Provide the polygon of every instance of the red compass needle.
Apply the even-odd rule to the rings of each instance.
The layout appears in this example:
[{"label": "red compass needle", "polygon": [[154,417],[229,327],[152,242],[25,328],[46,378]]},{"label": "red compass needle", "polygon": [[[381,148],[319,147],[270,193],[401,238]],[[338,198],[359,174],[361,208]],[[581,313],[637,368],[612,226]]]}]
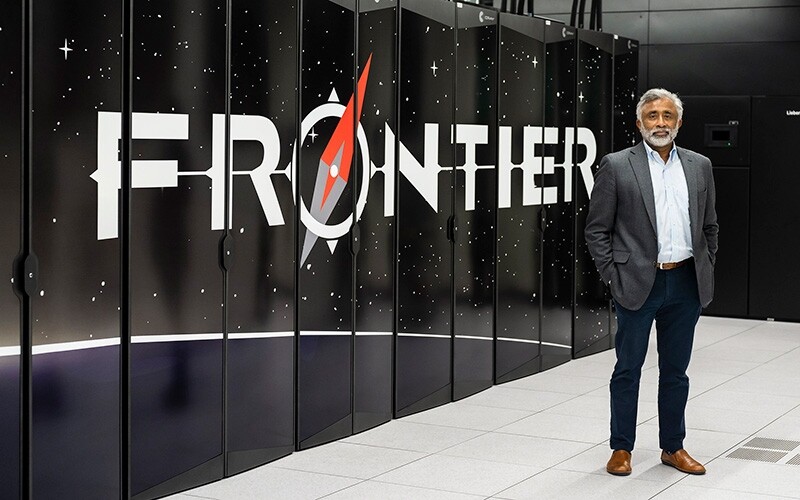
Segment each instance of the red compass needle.
[{"label": "red compass needle", "polygon": [[[354,151],[355,138],[353,133],[354,119],[354,111],[356,115],[355,127],[357,127],[360,119],[372,57],[371,53],[358,81],[356,95],[351,96],[346,108],[321,156],[320,163],[326,165],[329,171],[320,207],[323,207],[337,178],[341,178],[346,184],[348,180]],[[358,107],[356,112],[354,109],[354,101],[357,94],[358,100]],[[340,165],[335,165],[338,154],[341,152]]]}]

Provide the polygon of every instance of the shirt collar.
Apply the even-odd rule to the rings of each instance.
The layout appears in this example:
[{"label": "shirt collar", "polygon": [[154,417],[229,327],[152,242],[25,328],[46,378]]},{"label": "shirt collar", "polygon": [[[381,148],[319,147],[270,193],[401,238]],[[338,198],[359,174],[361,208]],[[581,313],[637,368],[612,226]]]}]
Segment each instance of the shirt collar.
[{"label": "shirt collar", "polygon": [[[646,141],[642,141],[646,150],[648,157],[656,159],[661,160],[661,156],[651,147],[649,145]],[[670,152],[669,159],[668,161],[670,162],[674,160],[677,154],[677,148],[675,143],[673,140],[673,146]]]}]

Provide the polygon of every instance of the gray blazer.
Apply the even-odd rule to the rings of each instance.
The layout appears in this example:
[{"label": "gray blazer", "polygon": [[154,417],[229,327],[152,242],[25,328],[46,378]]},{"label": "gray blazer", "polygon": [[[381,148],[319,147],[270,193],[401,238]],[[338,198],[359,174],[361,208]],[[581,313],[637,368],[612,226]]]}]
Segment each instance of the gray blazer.
[{"label": "gray blazer", "polygon": [[[645,302],[655,281],[658,249],[654,192],[645,147],[640,143],[635,146],[606,156],[601,160],[592,191],[585,230],[585,239],[596,266],[604,282],[610,285],[612,296],[625,309],[638,310]],[[714,269],[718,240],[718,227],[715,206],[715,188],[710,159],[684,148],[677,147],[678,155],[683,166],[689,193],[689,213],[693,250],[700,302],[704,308],[712,301],[714,288]]]}]

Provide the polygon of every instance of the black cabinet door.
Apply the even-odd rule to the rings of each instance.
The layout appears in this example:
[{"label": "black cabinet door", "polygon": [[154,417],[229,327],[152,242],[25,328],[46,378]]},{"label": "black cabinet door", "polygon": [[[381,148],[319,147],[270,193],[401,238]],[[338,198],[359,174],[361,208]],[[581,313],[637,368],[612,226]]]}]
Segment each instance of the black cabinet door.
[{"label": "black cabinet door", "polygon": [[234,256],[228,275],[227,305],[228,309],[227,369],[226,390],[227,474],[231,475],[294,451],[294,395],[295,235],[296,221],[291,177],[293,149],[297,125],[297,33],[299,5],[297,1],[267,2],[256,0],[235,0],[232,5],[231,102],[230,126],[232,153],[230,236],[233,242]]},{"label": "black cabinet door", "polygon": [[635,124],[636,120],[636,107],[638,100],[639,41],[622,37],[614,39],[614,57],[613,61],[614,69],[613,124],[613,151],[618,151],[636,144],[641,141],[641,136]]},{"label": "black cabinet door", "polygon": [[453,126],[455,61],[455,3],[438,0],[402,0],[401,5],[400,32],[398,146],[399,163],[397,224],[398,232],[396,377],[395,414],[400,417],[451,401],[452,285],[452,245],[448,237],[448,226],[451,222],[454,159],[451,132]]},{"label": "black cabinet door", "polygon": [[574,248],[573,179],[575,132],[576,68],[576,34],[574,29],[560,24],[551,23],[546,26],[545,35],[546,62],[544,131],[543,136],[543,184],[544,226],[542,278],[542,326],[541,337],[542,369],[546,369],[568,361],[572,353],[572,316],[574,285],[574,267],[573,262]]},{"label": "black cabinet door", "polygon": [[497,268],[496,339],[495,377],[498,384],[529,375],[539,370],[541,330],[540,326],[541,278],[541,209],[542,205],[541,164],[536,162],[537,148],[541,148],[544,112],[544,20],[513,15],[501,15],[499,36],[498,135]]},{"label": "black cabinet door", "polygon": [[356,93],[354,72],[356,1],[303,0],[300,87],[302,124],[298,150],[297,182],[299,186],[300,222],[298,229],[298,319],[299,339],[297,361],[298,446],[302,449],[346,436],[352,433],[352,398],[353,260],[348,235],[354,221],[353,204],[356,169],[352,168],[356,150],[355,124],[361,109],[369,74],[367,67],[361,70]]},{"label": "black cabinet door", "polygon": [[7,284],[0,292],[0,399],[3,403],[0,407],[0,482],[9,498],[19,498],[20,459],[19,455],[20,433],[20,323],[20,301],[9,284],[13,282],[11,264],[21,251],[21,192],[22,170],[21,166],[22,120],[19,104],[22,98],[21,68],[22,64],[22,2],[4,2],[0,7],[0,18],[7,20],[0,34],[0,50],[5,70],[0,77],[0,180],[0,233],[3,237],[0,241],[0,259],[6,266],[0,279]]},{"label": "black cabinet door", "polygon": [[[751,204],[749,307],[749,315],[758,318],[773,318],[787,320],[800,320],[797,298],[800,294],[800,272],[795,264],[800,240],[800,234],[795,229],[800,227],[800,212],[796,207],[796,187],[800,181],[800,170],[796,165],[793,139],[800,135],[800,97],[754,97],[752,111],[753,132],[752,137],[752,158],[750,182]],[[735,226],[729,230],[739,229]]]},{"label": "black cabinet door", "polygon": [[224,296],[219,244],[225,224],[226,179],[225,174],[226,47],[226,1],[204,0],[189,4],[176,0],[157,2],[134,1],[133,24],[133,124],[130,262],[131,270],[131,482],[133,495],[143,499],[161,496],[217,479],[223,475],[223,366]]},{"label": "black cabinet door", "polygon": [[492,386],[494,377],[494,310],[495,244],[497,133],[496,101],[497,97],[497,18],[495,12],[465,4],[457,10],[456,121],[454,138],[456,146],[455,206],[456,238],[454,249],[454,288],[453,395],[456,400]]},{"label": "black cabinet door", "polygon": [[612,151],[613,115],[613,35],[585,30],[579,30],[577,41],[578,56],[577,61],[576,140],[574,177],[575,251],[575,291],[573,335],[573,357],[581,357],[611,348],[610,314],[608,302],[605,298],[604,285],[597,272],[583,234],[585,226],[594,175],[598,168],[601,158]]},{"label": "black cabinet door", "polygon": [[[636,107],[638,100],[639,64],[639,41],[618,36],[614,41],[614,81],[613,114],[613,151],[618,151],[634,145],[641,141],[641,136],[635,124],[636,120]],[[617,320],[613,305],[613,301],[609,301],[610,319],[610,325],[609,330],[612,336],[612,345],[617,329]]]},{"label": "black cabinet door", "polygon": [[33,4],[32,63],[32,159],[31,246],[39,261],[39,292],[32,297],[33,389],[33,491],[36,498],[56,498],[68,491],[79,491],[87,497],[110,498],[119,496],[119,418],[120,412],[119,339],[119,239],[103,234],[105,221],[116,225],[118,213],[118,187],[95,181],[104,173],[120,174],[117,150],[120,131],[121,83],[121,2],[86,1],[72,6],[51,0]]},{"label": "black cabinet door", "polygon": [[[360,2],[358,50],[359,74],[370,64],[370,76],[364,91],[364,107],[358,132],[366,138],[364,145],[357,141],[359,152],[366,147],[368,161],[363,161],[360,153],[356,159],[357,171],[356,180],[357,192],[356,209],[358,230],[355,236],[356,242],[354,370],[353,377],[354,432],[359,432],[392,419],[393,384],[394,272],[396,260],[394,212],[395,208],[396,162],[395,158],[397,121],[396,102],[397,0]],[[368,189],[365,201],[360,194],[366,182]]]}]

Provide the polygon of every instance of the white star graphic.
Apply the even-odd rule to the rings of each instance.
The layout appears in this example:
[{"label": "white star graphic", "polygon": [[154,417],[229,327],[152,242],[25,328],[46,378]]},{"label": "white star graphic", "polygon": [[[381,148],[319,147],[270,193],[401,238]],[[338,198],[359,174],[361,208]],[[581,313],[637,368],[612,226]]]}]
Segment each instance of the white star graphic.
[{"label": "white star graphic", "polygon": [[74,50],[68,46],[68,40],[65,38],[63,47],[62,47],[58,49],[64,52],[65,61],[66,59],[67,61],[69,51],[70,52]]}]

